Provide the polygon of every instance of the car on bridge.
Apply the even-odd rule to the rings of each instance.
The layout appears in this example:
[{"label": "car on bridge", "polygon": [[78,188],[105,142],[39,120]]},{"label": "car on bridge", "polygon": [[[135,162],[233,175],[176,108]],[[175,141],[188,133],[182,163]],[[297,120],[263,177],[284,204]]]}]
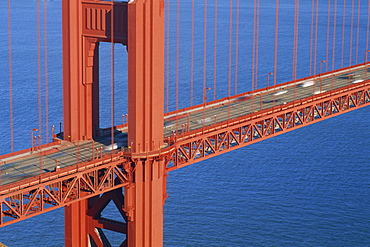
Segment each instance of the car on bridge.
[{"label": "car on bridge", "polygon": [[313,80],[309,80],[311,81],[306,81],[298,85],[299,87],[303,87],[303,88],[311,86],[315,84],[315,81]]},{"label": "car on bridge", "polygon": [[362,79],[357,79],[359,80],[355,80],[350,83],[355,83],[353,84],[358,83],[365,81]]}]

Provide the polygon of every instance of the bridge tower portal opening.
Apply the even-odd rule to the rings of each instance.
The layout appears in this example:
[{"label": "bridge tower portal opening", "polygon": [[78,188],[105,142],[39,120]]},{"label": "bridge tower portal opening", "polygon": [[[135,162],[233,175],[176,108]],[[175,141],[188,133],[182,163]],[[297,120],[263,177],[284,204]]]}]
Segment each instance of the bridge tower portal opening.
[{"label": "bridge tower portal opening", "polygon": [[[63,57],[64,139],[68,141],[78,141],[94,138],[99,121],[99,63],[98,52],[99,42],[107,42],[120,43],[127,46],[128,54],[128,142],[131,153],[131,184],[125,187],[122,196],[124,203],[121,207],[125,211],[127,222],[120,231],[126,233],[126,246],[163,246],[163,207],[166,196],[166,186],[164,161],[160,157],[160,149],[163,145],[164,89],[164,0],[135,0],[128,2],[122,2],[91,0],[62,0]],[[96,246],[104,246],[104,242],[99,242],[98,238],[91,236],[95,230],[106,226],[99,223],[97,214],[89,214],[89,212],[99,200],[94,197],[65,206],[65,232],[66,246],[88,246],[93,239]],[[111,193],[105,197],[117,198],[117,193]],[[105,203],[101,203],[96,207],[101,207],[98,211],[105,207]]]}]

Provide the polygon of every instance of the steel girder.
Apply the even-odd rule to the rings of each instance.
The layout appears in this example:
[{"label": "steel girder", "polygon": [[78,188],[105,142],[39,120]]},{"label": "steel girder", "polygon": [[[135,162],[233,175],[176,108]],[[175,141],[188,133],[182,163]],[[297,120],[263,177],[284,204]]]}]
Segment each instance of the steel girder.
[{"label": "steel girder", "polygon": [[369,105],[370,105],[370,81],[368,80],[359,84],[347,86],[330,92],[312,96],[298,101],[292,102],[240,117],[212,125],[202,129],[189,132],[174,137],[168,141],[172,148],[165,156],[165,162],[168,172],[183,167],[199,161],[204,160],[229,151],[252,144],[283,133],[315,123],[319,121]]},{"label": "steel girder", "polygon": [[130,184],[130,164],[129,160],[119,156],[114,157],[107,155],[111,157],[103,157],[100,159],[63,168],[58,171],[37,176],[24,180],[18,183],[10,184],[3,187],[0,192],[0,227],[5,226],[70,204],[82,200],[96,196],[101,194],[124,186]]},{"label": "steel girder", "polygon": [[[233,119],[179,135],[165,140],[169,146],[156,152],[149,152],[141,155],[123,151],[74,165],[62,168],[58,171],[47,173],[15,183],[2,186],[0,193],[0,226],[4,226],[80,201],[88,199],[101,198],[96,207],[90,208],[89,215],[93,216],[97,236],[91,236],[95,242],[98,237],[102,238],[103,234],[100,228],[117,231],[125,234],[127,226],[122,225],[131,220],[124,217],[124,222],[115,222],[99,217],[101,211],[112,197],[104,197],[105,193],[124,187],[125,191],[136,186],[133,177],[139,163],[149,160],[164,161],[166,169],[161,172],[165,173],[190,164],[278,135],[358,108],[370,105],[370,80],[351,85],[332,91],[313,96]],[[133,209],[130,204],[115,203],[117,208],[121,208],[121,213],[129,217]]]}]

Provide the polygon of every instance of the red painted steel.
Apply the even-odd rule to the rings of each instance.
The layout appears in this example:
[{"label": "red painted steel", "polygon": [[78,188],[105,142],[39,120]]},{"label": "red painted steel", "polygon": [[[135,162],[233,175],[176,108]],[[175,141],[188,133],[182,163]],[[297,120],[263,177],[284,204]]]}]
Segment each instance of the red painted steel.
[{"label": "red painted steel", "polygon": [[[127,3],[121,3],[98,1],[80,1],[67,0],[62,2],[63,46],[63,82],[64,116],[64,139],[69,141],[86,140],[90,139],[98,135],[99,125],[99,58],[98,53],[99,42],[107,42],[127,44]],[[84,200],[71,205],[67,206],[65,210],[65,226],[66,246],[87,246],[87,239],[86,234],[92,232],[90,224],[82,225],[81,223],[87,222],[86,209],[84,207],[88,202]]]},{"label": "red painted steel", "polygon": [[[106,246],[110,243],[102,230],[100,229],[105,229],[124,234],[127,234],[126,216],[123,208],[124,198],[122,192],[122,188],[119,188],[106,193],[101,196],[96,196],[85,200],[79,201],[70,205],[66,206],[65,217],[71,218],[72,224],[65,231],[65,238],[66,246],[93,246],[102,247]],[[101,217],[101,213],[110,201],[114,202],[116,208],[121,215],[123,221],[119,221],[116,219],[109,219]],[[127,239],[124,239],[120,246],[127,246]],[[73,240],[78,239],[78,244]]]},{"label": "red painted steel", "polygon": [[[67,215],[78,217],[77,221],[86,222],[91,221],[92,214],[95,223],[87,224],[82,232],[90,232],[89,227],[111,229],[125,234],[127,229],[128,236],[127,240],[129,245],[143,246],[145,240],[157,241],[161,246],[163,219],[163,204],[166,197],[165,178],[167,172],[268,138],[365,106],[370,104],[370,80],[350,85],[343,88],[312,96],[304,99],[236,118],[231,121],[226,121],[205,127],[201,130],[185,132],[169,140],[169,146],[158,151],[154,150],[146,153],[133,153],[128,150],[120,151],[112,157],[108,155],[85,162],[63,168],[58,171],[44,174],[14,184],[2,185],[0,193],[0,225],[4,226],[51,210],[78,202],[84,207],[87,199],[115,189],[124,187],[125,193],[123,208],[127,215],[125,222],[113,222],[107,223],[96,214],[88,213],[89,209],[85,209],[86,215],[73,211],[71,206]],[[108,200],[116,198],[117,194],[103,195],[105,202],[92,207],[102,209]],[[75,243],[82,241],[79,237]],[[147,208],[142,205],[153,205]],[[153,230],[150,226],[157,226]]]},{"label": "red painted steel", "polygon": [[128,88],[129,92],[128,97],[129,104],[128,108],[129,122],[128,120],[129,138],[129,145],[134,153],[147,152],[153,150],[158,150],[162,144],[163,134],[163,118],[164,114],[163,99],[164,90],[163,86],[164,64],[164,42],[163,38],[164,32],[164,2],[152,0],[144,4],[144,1],[139,0],[128,3],[128,20],[130,24],[128,27]]},{"label": "red painted steel", "polygon": [[[125,235],[121,246],[163,246],[163,207],[166,197],[166,176],[167,172],[316,122],[362,107],[370,105],[370,81],[368,80],[337,89],[231,119],[229,106],[227,121],[215,123],[192,131],[186,130],[171,136],[164,141],[164,103],[164,0],[136,0],[126,3],[86,0],[64,0],[63,5],[63,77],[65,140],[77,141],[90,139],[96,135],[99,127],[99,94],[98,47],[100,42],[121,43],[128,46],[128,88],[129,112],[128,127],[128,147],[105,155],[93,152],[90,160],[80,163],[79,150],[76,151],[77,164],[61,168],[56,167],[54,171],[1,186],[0,191],[0,227],[65,206],[66,226],[65,230],[66,246],[107,246],[109,243],[101,229],[111,230]],[[260,1],[256,0],[254,5],[256,10],[254,19],[253,70],[252,81],[258,77],[258,34]],[[101,213],[111,200],[122,217],[122,221],[103,218]],[[293,48],[293,78],[296,73],[297,43]],[[232,11],[230,7],[230,34],[229,59],[231,59],[232,23]],[[176,110],[175,114],[181,114],[186,110],[200,108],[199,104],[186,109]],[[296,0],[295,17],[295,25],[298,21],[298,0]],[[228,99],[234,99],[244,94],[230,96],[230,79]],[[207,107],[205,85],[203,110]],[[262,95],[265,88],[252,92]],[[276,1],[276,19],[278,19],[278,1]],[[295,26],[295,44],[298,39],[298,34]],[[220,99],[211,104],[226,100]],[[40,165],[42,155],[40,150]],[[322,75],[336,72],[332,71]]]},{"label": "red painted steel", "polygon": [[8,225],[57,208],[72,204],[77,202],[129,184],[131,170],[129,160],[118,154],[112,158],[110,154],[100,158],[59,169],[54,172],[48,173],[22,180],[21,182],[9,184],[1,186],[0,195],[1,214],[0,221],[1,226]]},{"label": "red painted steel", "polygon": [[[160,0],[137,0],[128,3],[128,34],[128,79],[129,101],[128,142],[133,156],[143,156],[139,159],[132,158],[134,168],[133,181],[130,186],[125,189],[125,210],[128,215],[128,246],[163,246],[163,208],[165,196],[165,169],[164,162],[159,159],[160,149],[163,144],[164,106],[164,88],[163,84],[164,66],[164,1]],[[147,153],[154,153],[155,157],[150,158]]]},{"label": "red painted steel", "polygon": [[[69,141],[82,140],[88,140],[96,135],[96,131],[99,127],[99,65],[98,52],[99,42],[111,42],[127,44],[127,3],[122,3],[99,1],[82,1],[64,0],[62,4],[63,16],[62,14],[63,36],[63,88],[64,110],[64,139]],[[114,11],[114,26],[111,25],[111,16]],[[114,37],[111,37],[111,29],[114,29]]]},{"label": "red painted steel", "polygon": [[184,134],[175,136],[171,141],[172,143],[171,149],[166,155],[166,168],[168,172],[176,169],[241,147],[246,146],[289,131],[312,124],[325,119],[362,107],[370,105],[370,81],[368,80],[360,84],[348,86],[322,94],[313,96],[257,112],[228,121],[221,122],[207,127],[203,129],[191,131]]}]

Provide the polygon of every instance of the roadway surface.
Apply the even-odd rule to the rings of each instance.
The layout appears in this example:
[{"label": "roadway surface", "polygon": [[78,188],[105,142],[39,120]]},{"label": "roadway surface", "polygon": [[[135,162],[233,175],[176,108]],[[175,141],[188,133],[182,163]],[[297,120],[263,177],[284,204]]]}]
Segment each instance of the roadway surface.
[{"label": "roadway surface", "polygon": [[[164,120],[164,133],[165,137],[171,136],[178,131],[187,131],[197,129],[248,114],[296,100],[302,99],[307,97],[343,87],[355,83],[359,83],[366,79],[370,78],[370,66],[359,65],[350,69],[345,69],[331,73],[326,73],[321,76],[305,80],[301,80],[270,88],[263,89],[256,92],[248,92],[236,98],[227,99],[210,102],[198,106],[180,113],[167,115]],[[0,158],[0,185],[7,184],[48,172],[54,172],[57,166],[61,168],[92,159],[109,152],[113,149],[127,148],[127,128],[115,130],[115,143],[111,145],[110,134],[97,138],[93,141],[86,141],[78,143],[64,142],[61,144],[39,150],[35,150],[10,157],[4,158]]]}]

